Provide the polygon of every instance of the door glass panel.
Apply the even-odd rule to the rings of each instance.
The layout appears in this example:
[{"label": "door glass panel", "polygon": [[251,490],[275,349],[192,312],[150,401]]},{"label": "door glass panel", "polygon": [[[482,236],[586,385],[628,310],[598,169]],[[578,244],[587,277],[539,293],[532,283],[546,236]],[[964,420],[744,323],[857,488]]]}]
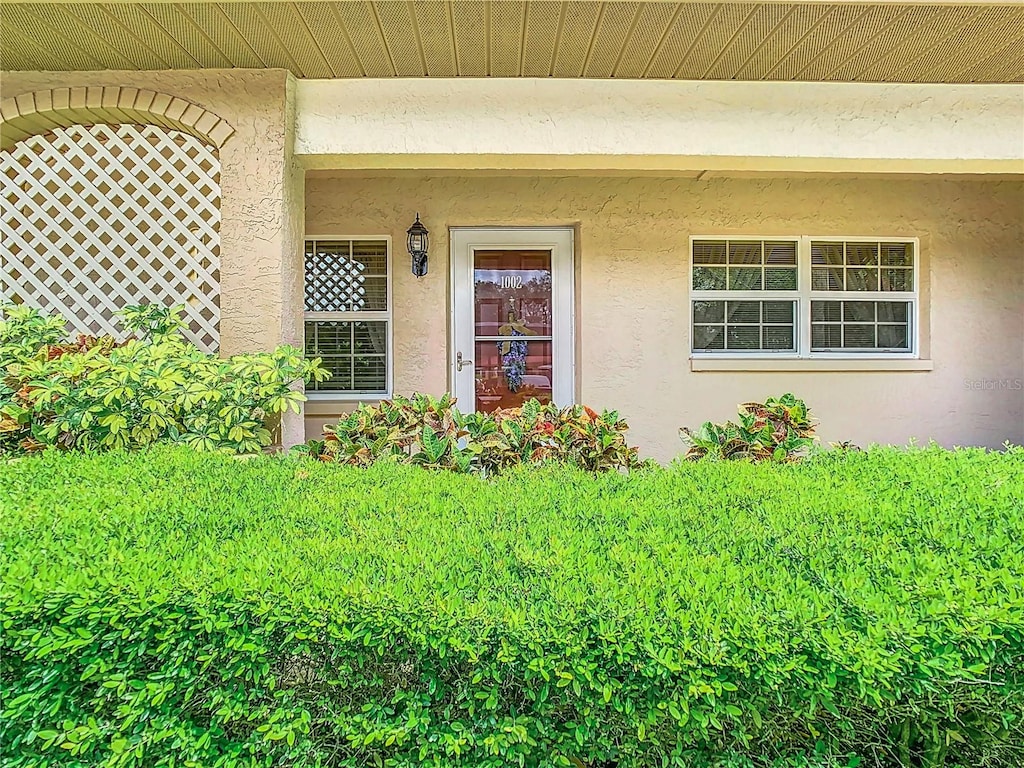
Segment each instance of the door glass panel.
[{"label": "door glass panel", "polygon": [[474,331],[476,338],[499,336],[504,325],[521,325],[537,336],[550,337],[552,330],[552,255],[550,250],[475,250],[474,255]]},{"label": "door glass panel", "polygon": [[475,394],[477,411],[489,412],[499,408],[517,407],[530,398],[535,398],[544,403],[550,402],[552,395],[552,343],[548,340],[527,340],[523,337],[514,337],[507,341],[478,340],[475,345]]},{"label": "door glass panel", "polygon": [[552,327],[551,250],[489,250],[473,252],[473,299],[474,367],[477,411],[489,412],[501,408],[516,408],[532,396],[546,403],[552,399]]},{"label": "door glass panel", "polygon": [[480,411],[487,412],[500,408],[517,407],[531,397],[549,403],[552,395],[552,256],[551,250],[475,250],[474,255],[474,360],[476,407]]}]

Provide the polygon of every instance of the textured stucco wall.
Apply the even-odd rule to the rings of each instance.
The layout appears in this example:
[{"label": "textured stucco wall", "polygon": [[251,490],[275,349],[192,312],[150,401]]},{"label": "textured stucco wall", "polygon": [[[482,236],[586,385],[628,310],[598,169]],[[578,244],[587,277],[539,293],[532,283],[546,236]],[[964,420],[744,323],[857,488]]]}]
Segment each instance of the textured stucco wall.
[{"label": "textured stucco wall", "polygon": [[[790,170],[995,170],[1020,173],[1024,142],[1021,86],[969,86],[955,92],[940,86],[910,99],[907,90],[854,91],[847,111],[820,108],[835,87],[788,83],[787,100],[776,103],[767,84],[702,84],[698,101],[646,93],[659,84],[605,83],[584,99],[588,108],[582,119],[534,81],[506,86],[523,89],[519,122],[498,119],[509,104],[500,98],[473,99],[473,90],[493,87],[481,81],[423,81],[295,83],[285,71],[210,70],[177,72],[2,73],[0,100],[36,90],[77,85],[149,88],[194,102],[230,123],[236,131],[222,147],[221,341],[226,354],[301,339],[301,243],[304,203],[308,235],[393,235],[395,246],[395,380],[398,393],[447,389],[448,226],[575,225],[578,229],[578,389],[583,402],[623,410],[646,453],[662,460],[678,453],[676,426],[732,416],[736,402],[789,390],[804,396],[820,415],[823,438],[903,443],[910,437],[996,446],[1007,438],[1024,442],[1024,393],[974,387],[1024,376],[1024,182],[951,179],[684,179],[609,177],[384,176],[303,178],[301,166],[426,167],[442,158],[458,167],[533,167],[553,156],[587,155],[580,167],[643,170],[730,167],[744,146],[743,170],[779,170],[775,157]],[[918,235],[928,269],[931,372],[833,373],[715,373],[689,371],[686,246],[689,233]],[[432,232],[431,273],[421,282],[410,277],[403,234],[417,209]],[[628,120],[613,97],[618,88],[636,94],[647,110]],[[717,86],[756,89],[717,106]],[[777,114],[782,121],[767,135],[756,117]],[[572,80],[556,87],[581,93],[595,84]],[[831,156],[832,166],[795,161]],[[717,112],[714,121],[695,107],[698,102]],[[306,428],[315,432],[323,418],[310,417]],[[286,424],[286,442],[302,430]],[[431,100],[433,87],[448,89]]]},{"label": "textured stucco wall", "polygon": [[[737,403],[791,390],[807,399],[820,419],[822,439],[904,443],[911,438],[954,444],[1000,445],[1006,439],[1024,443],[1024,391],[975,389],[972,383],[1024,378],[1024,182],[939,179],[726,179],[474,177],[325,177],[311,173],[306,182],[306,222],[308,236],[391,234],[394,239],[395,392],[441,392],[448,388],[449,226],[498,225],[577,225],[579,393],[585,403],[622,410],[645,454],[663,460],[679,453],[676,427],[732,417]],[[930,350],[935,369],[927,372],[694,372],[690,371],[686,240],[691,233],[918,236],[928,269]],[[403,233],[418,210],[432,235],[429,274],[419,282],[410,275]],[[316,435],[326,416],[308,416],[307,434]]]},{"label": "textured stucco wall", "polygon": [[1024,173],[1024,85],[975,85],[761,82],[431,78],[374,80],[304,80],[297,83],[297,151],[308,168],[503,169],[640,169],[668,174],[689,170],[764,170],[790,172]]},{"label": "textured stucco wall", "polygon": [[286,70],[209,70],[154,72],[5,72],[0,79],[0,100],[31,92],[51,88],[110,86],[149,89],[193,102],[228,122],[236,130],[221,148],[221,350],[226,354],[247,350],[271,348],[281,342],[294,342],[301,338],[298,319],[301,306],[302,175],[293,159],[295,107],[294,81]]}]

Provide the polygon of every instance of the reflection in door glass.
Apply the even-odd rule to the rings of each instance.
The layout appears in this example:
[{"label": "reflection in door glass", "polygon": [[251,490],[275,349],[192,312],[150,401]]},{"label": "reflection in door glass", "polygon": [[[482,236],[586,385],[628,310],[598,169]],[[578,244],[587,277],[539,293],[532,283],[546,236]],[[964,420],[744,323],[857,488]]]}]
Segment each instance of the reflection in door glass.
[{"label": "reflection in door glass", "polygon": [[477,411],[489,412],[499,408],[518,407],[528,399],[535,398],[544,403],[550,402],[552,397],[552,346],[550,341],[528,340],[524,337],[513,336],[507,341],[477,341],[475,347],[475,393]]},{"label": "reflection in door glass", "polygon": [[478,338],[497,336],[502,326],[513,320],[531,329],[534,335],[550,336],[552,332],[552,283],[550,250],[479,250],[474,252],[474,304],[475,334]]},{"label": "reflection in door glass", "polygon": [[521,405],[527,399],[536,398],[542,402],[550,402],[552,393],[552,255],[550,250],[479,250],[474,252],[475,395],[477,409],[484,412]]}]

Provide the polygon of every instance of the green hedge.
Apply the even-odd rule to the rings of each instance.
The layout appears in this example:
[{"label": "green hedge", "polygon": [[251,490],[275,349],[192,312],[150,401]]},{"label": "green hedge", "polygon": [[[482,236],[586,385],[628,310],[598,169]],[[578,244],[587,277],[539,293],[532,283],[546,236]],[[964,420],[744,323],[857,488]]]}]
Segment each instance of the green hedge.
[{"label": "green hedge", "polygon": [[6,766],[633,766],[1017,766],[1024,763],[1024,451],[879,450],[830,454],[791,466],[701,462],[602,477],[556,468],[511,473],[493,481],[382,464],[364,470],[268,456],[245,461],[168,447],[135,453],[43,455],[0,466],[2,593],[0,763]]}]

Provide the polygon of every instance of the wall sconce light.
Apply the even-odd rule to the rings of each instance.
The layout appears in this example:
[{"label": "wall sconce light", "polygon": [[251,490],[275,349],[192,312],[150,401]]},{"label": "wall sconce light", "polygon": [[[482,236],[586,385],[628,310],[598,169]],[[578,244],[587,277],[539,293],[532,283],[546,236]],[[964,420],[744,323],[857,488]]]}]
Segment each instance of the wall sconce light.
[{"label": "wall sconce light", "polygon": [[429,238],[429,232],[420,221],[419,215],[417,212],[415,222],[407,231],[407,246],[412,259],[412,274],[418,278],[423,277],[427,272],[428,266],[427,262]]}]

